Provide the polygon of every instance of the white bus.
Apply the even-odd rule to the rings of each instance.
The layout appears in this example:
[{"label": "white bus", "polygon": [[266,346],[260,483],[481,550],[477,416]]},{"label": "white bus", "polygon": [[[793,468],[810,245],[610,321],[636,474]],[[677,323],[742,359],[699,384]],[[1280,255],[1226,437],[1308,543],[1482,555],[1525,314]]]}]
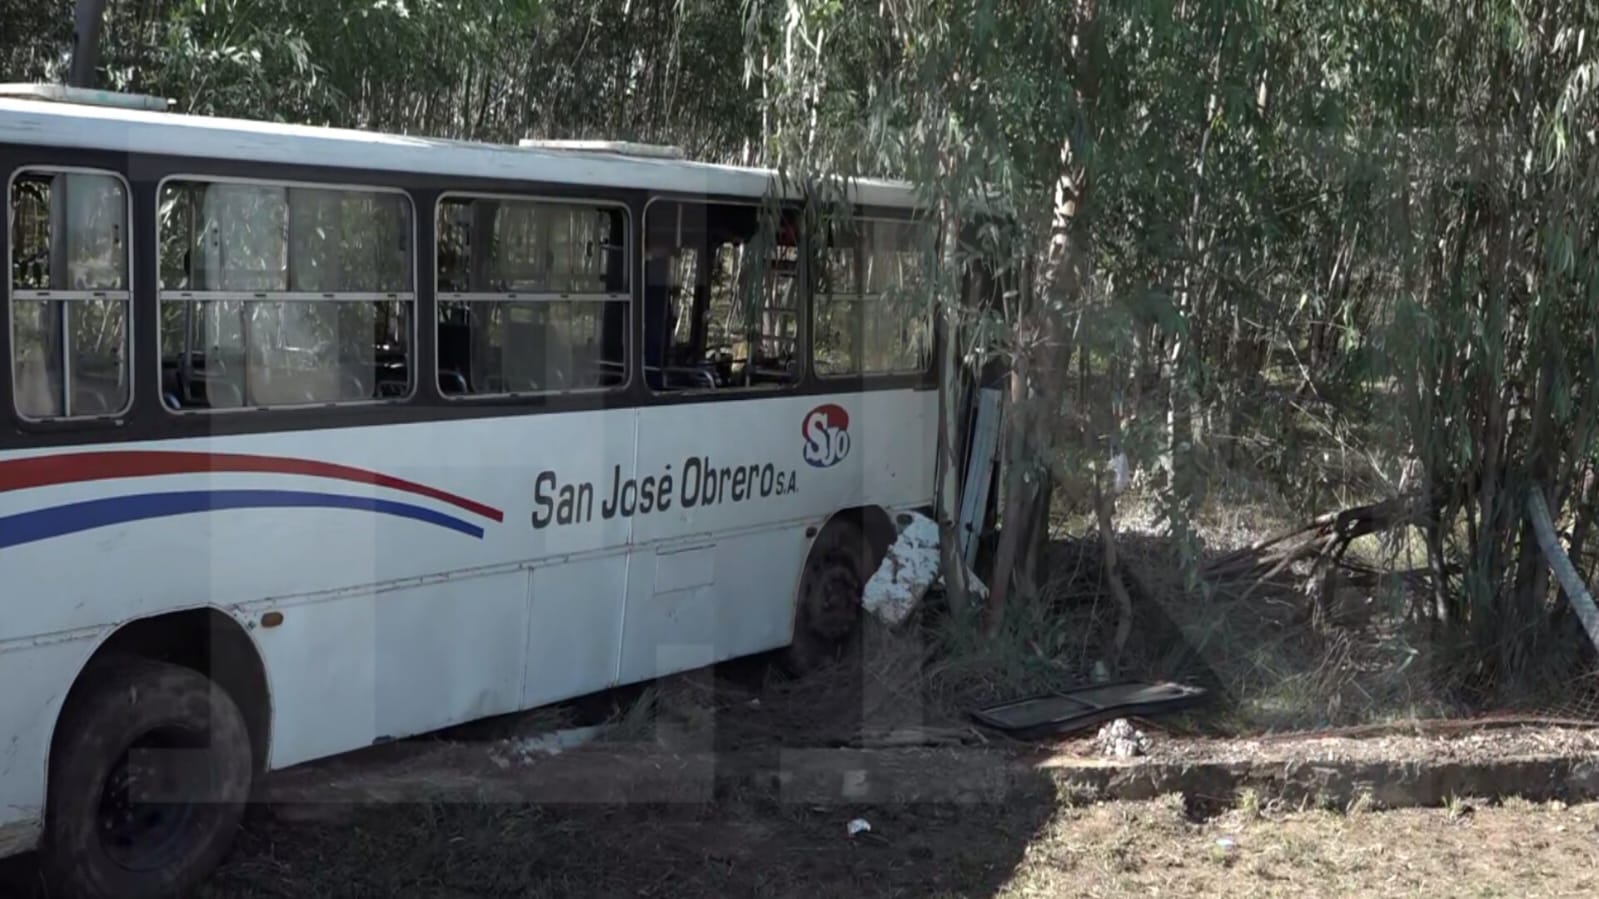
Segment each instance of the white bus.
[{"label": "white bus", "polygon": [[856,625],[860,587],[907,511],[932,508],[937,407],[934,318],[914,294],[927,238],[906,185],[855,183],[848,216],[822,221],[766,171],[693,163],[644,148],[487,145],[166,113],[134,98],[8,87],[0,95],[0,169],[8,206],[0,230],[8,261],[0,288],[0,605],[0,857],[38,848],[43,869],[69,896],[161,896],[201,880],[228,851],[253,783],[264,771],[775,648],[803,668],[845,640]]}]

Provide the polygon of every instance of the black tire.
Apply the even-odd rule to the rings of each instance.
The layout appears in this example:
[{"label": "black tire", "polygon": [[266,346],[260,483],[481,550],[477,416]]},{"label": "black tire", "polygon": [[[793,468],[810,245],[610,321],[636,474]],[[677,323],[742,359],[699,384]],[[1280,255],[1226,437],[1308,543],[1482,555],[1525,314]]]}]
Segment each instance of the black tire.
[{"label": "black tire", "polygon": [[[52,752],[41,864],[52,886],[61,895],[86,899],[138,899],[186,895],[214,870],[232,846],[249,796],[254,768],[252,747],[242,714],[226,692],[198,671],[135,657],[92,665],[61,715]],[[155,774],[149,794],[135,787],[145,773]],[[139,804],[139,797],[169,800]]]},{"label": "black tire", "polygon": [[879,561],[863,530],[852,520],[837,518],[830,522],[817,537],[807,558],[796,599],[793,640],[780,656],[782,668],[792,676],[803,677],[839,662],[856,643],[861,630],[862,594]]}]

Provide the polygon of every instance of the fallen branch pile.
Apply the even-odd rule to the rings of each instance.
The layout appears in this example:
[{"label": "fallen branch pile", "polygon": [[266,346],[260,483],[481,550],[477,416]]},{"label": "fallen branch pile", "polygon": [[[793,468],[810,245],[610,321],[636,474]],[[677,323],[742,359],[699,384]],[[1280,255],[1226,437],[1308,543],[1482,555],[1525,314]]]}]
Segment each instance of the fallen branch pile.
[{"label": "fallen branch pile", "polygon": [[[1418,495],[1403,495],[1380,502],[1328,513],[1209,562],[1200,571],[1207,582],[1245,585],[1240,600],[1265,586],[1303,590],[1312,600],[1312,613],[1319,619],[1326,611],[1326,603],[1331,595],[1339,569],[1358,576],[1375,576],[1374,568],[1344,559],[1353,540],[1420,522],[1426,508]],[[1300,575],[1293,570],[1296,563],[1309,563],[1309,575]],[[1423,576],[1425,572],[1405,572],[1405,576]]]}]

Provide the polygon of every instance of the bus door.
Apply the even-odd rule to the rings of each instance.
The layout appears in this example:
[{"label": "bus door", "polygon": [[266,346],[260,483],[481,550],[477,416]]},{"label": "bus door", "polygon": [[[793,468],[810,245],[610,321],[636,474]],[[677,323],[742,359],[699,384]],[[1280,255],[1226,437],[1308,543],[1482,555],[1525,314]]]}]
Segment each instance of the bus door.
[{"label": "bus door", "polygon": [[645,210],[645,366],[660,365],[650,389],[674,401],[645,407],[639,417],[636,508],[622,651],[622,680],[663,674],[781,645],[787,639],[793,583],[804,550],[803,521],[790,493],[798,451],[798,397],[785,396],[799,378],[797,250],[762,230],[763,212],[754,204],[714,204],[657,200]]}]

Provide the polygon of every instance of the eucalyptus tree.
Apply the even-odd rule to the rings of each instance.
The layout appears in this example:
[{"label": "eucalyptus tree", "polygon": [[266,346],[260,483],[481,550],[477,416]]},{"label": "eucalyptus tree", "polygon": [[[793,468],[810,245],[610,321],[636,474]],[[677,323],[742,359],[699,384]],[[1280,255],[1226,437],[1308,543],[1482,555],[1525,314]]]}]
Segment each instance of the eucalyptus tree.
[{"label": "eucalyptus tree", "polygon": [[[841,197],[834,175],[903,177],[918,185],[929,224],[944,238],[930,259],[932,308],[955,338],[941,363],[949,401],[974,361],[1001,360],[1009,374],[1001,560],[987,609],[998,626],[1007,598],[1039,589],[1029,576],[1048,497],[1093,511],[1108,549],[1116,525],[1110,458],[1154,485],[1169,533],[1196,575],[1203,550],[1188,523],[1216,483],[1242,475],[1272,483],[1294,513],[1411,494],[1430,585],[1404,613],[1465,647],[1468,674],[1485,684],[1572,660],[1574,644],[1521,511],[1528,490],[1541,488],[1583,563],[1594,562],[1599,351],[1592,324],[1599,302],[1594,7],[1578,0],[1353,0],[1334,4],[1292,0],[653,0],[116,0],[106,4],[97,77],[106,86],[173,96],[182,110],[460,138],[602,137],[678,143],[698,158],[770,163],[827,199]],[[0,0],[0,62],[5,80],[64,80],[70,56],[73,3]],[[940,430],[946,508],[956,482],[951,451],[960,422],[946,413]],[[965,571],[949,557],[946,572],[958,589]]]},{"label": "eucalyptus tree", "polygon": [[[948,326],[979,353],[1000,354],[1011,367],[1005,520],[1025,523],[1048,469],[1063,476],[1066,497],[1096,498],[1102,531],[1112,528],[1101,462],[1117,452],[1154,475],[1172,533],[1192,563],[1200,554],[1185,525],[1223,465],[1252,465],[1302,499],[1306,512],[1396,492],[1416,492],[1433,596],[1411,612],[1477,648],[1466,657],[1486,682],[1500,681],[1556,658],[1561,614],[1521,509],[1527,489],[1548,489],[1580,550],[1592,536],[1598,480],[1592,469],[1599,348],[1591,324],[1599,287],[1595,263],[1594,63],[1591,5],[1566,0],[1315,4],[1293,0],[1070,0],[1023,4],[978,0],[885,0],[869,7],[818,0],[747,0],[746,73],[764,101],[769,156],[792,173],[892,174],[913,179],[946,239],[934,299]],[[975,312],[958,297],[961,273],[981,263],[1007,288]],[[1015,587],[1014,545],[1003,548],[993,604]],[[1000,211],[1009,226],[973,224]]]}]

